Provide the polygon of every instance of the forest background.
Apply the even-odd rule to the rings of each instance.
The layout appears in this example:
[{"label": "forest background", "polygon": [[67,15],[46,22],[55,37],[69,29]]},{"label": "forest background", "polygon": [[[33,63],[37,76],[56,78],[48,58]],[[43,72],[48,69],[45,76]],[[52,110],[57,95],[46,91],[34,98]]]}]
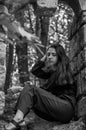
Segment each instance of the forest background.
[{"label": "forest background", "polygon": [[[4,21],[6,21],[6,17],[2,18],[0,15],[0,20],[1,18],[2,22],[0,22],[0,84],[1,100],[0,101],[1,111],[5,100],[5,94],[7,94],[7,98],[13,99],[14,98],[16,99],[19,95],[23,88],[26,83],[38,86],[39,88],[40,80],[33,76],[30,72],[31,69],[33,65],[37,59],[43,56],[46,50],[46,46],[49,44],[53,44],[58,41],[59,45],[60,43],[64,48],[67,54],[69,53],[70,49],[70,44],[69,39],[71,32],[70,28],[74,25],[72,25],[75,15],[71,7],[66,4],[67,3],[60,2],[55,9],[56,10],[52,16],[51,15],[50,10],[46,11],[47,10],[40,10],[39,8],[35,9],[36,3],[34,4],[29,3],[28,0],[23,0],[25,1],[19,0],[4,0],[3,2],[6,7],[7,7],[9,12],[11,15],[11,23],[19,24],[26,32],[31,34],[37,37],[30,39],[29,41],[27,37],[22,37],[21,35],[17,34],[18,38],[17,41],[14,36],[13,38],[12,31],[12,26],[9,26],[11,33],[10,32],[8,28],[8,27],[3,25]],[[0,8],[0,12],[2,12],[2,8]]]}]

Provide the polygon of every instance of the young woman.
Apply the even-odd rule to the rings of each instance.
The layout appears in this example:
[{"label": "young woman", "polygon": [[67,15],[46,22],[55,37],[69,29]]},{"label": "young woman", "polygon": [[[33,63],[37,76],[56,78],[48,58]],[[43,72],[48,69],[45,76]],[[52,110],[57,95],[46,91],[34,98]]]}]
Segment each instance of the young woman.
[{"label": "young woman", "polygon": [[76,100],[75,96],[76,94],[76,86],[73,79],[72,74],[69,63],[69,60],[65,53],[65,51],[61,45],[57,44],[58,45],[51,45],[47,48],[47,52],[45,56],[34,65],[31,72],[36,76],[43,79],[46,79],[46,81],[43,85],[38,88],[34,86],[31,87],[27,85],[28,86],[25,86],[18,99],[17,106],[17,111],[13,119],[9,124],[5,126],[5,130],[16,130],[18,125],[22,124],[20,122],[24,120],[24,118],[31,109],[33,109],[35,113],[39,115],[42,118],[51,121],[58,121],[63,123],[67,123],[68,122],[72,119],[74,115],[74,111]]}]

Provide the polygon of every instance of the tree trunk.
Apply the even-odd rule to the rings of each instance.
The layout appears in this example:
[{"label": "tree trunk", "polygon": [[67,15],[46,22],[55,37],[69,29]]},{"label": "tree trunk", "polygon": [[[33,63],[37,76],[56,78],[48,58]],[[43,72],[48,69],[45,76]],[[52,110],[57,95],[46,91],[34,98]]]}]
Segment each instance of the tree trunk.
[{"label": "tree trunk", "polygon": [[25,84],[23,83],[29,80],[28,66],[28,57],[27,50],[28,46],[27,48],[27,42],[25,41],[20,41],[23,43],[20,43],[20,47],[18,44],[16,47],[16,51],[18,58],[18,66],[20,77],[19,76],[20,82],[21,84]]},{"label": "tree trunk", "polygon": [[11,76],[12,68],[13,54],[13,45],[9,44],[9,48],[6,55],[6,65],[7,63],[6,68],[6,76],[4,88],[5,93],[7,93],[7,88],[8,90],[11,80]]}]

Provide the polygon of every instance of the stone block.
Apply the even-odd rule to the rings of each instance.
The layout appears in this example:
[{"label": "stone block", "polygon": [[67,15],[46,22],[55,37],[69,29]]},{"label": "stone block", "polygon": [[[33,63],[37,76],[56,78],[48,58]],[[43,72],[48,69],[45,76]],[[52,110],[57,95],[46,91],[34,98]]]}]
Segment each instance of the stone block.
[{"label": "stone block", "polygon": [[81,99],[82,100],[78,100],[80,101],[77,103],[77,114],[78,118],[82,117],[86,115],[86,97],[83,96]]}]

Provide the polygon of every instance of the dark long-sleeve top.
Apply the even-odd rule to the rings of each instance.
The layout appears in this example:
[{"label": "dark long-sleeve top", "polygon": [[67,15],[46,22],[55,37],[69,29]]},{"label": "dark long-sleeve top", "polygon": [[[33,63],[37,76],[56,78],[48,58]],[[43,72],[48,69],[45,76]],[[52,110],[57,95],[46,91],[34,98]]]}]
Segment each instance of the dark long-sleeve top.
[{"label": "dark long-sleeve top", "polygon": [[[53,71],[51,71],[47,72],[43,70],[43,68],[45,65],[46,64],[42,61],[37,61],[35,65],[33,67],[31,71],[31,73],[37,77],[42,79],[46,79],[43,85],[39,87],[43,88],[41,89],[45,89],[45,90],[50,92],[56,96],[61,98],[65,100],[68,100],[72,105],[74,108],[76,101],[75,97],[76,93],[76,86],[73,82],[73,84],[69,84],[61,85],[57,84],[56,80],[55,82],[56,78],[54,78],[53,77],[55,72]],[[53,78],[53,81],[52,79]]]}]

